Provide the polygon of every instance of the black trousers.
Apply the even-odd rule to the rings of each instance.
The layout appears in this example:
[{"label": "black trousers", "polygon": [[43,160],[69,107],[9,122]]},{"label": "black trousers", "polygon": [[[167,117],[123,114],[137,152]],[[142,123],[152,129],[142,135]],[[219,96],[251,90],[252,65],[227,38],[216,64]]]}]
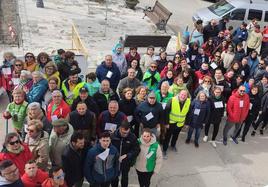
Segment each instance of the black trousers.
[{"label": "black trousers", "polygon": [[220,122],[216,123],[209,123],[205,124],[205,136],[208,136],[209,129],[211,124],[214,126],[212,138],[212,141],[215,141],[216,138],[219,130]]},{"label": "black trousers", "polygon": [[90,184],[90,187],[109,187],[111,182],[107,182],[103,183],[100,183]]},{"label": "black trousers", "polygon": [[264,129],[266,125],[268,122],[268,115],[267,117],[268,113],[268,109],[266,112],[261,113],[256,123],[253,125],[255,131],[256,130],[257,130],[259,125],[263,122],[263,124],[261,128],[262,129]]},{"label": "black trousers", "polygon": [[[245,120],[244,124],[244,128],[242,134],[242,139],[246,139],[245,138],[249,130],[251,125],[254,126],[254,121],[256,120],[256,116],[251,115],[249,114]],[[236,135],[235,138],[236,136],[236,138],[240,135],[243,124],[242,125],[240,129]]]},{"label": "black trousers", "polygon": [[[121,169],[121,187],[128,187],[128,175],[130,168],[131,167],[125,167]],[[119,177],[117,177],[111,182],[111,186],[114,187],[118,187],[119,179]]]},{"label": "black trousers", "polygon": [[140,187],[150,187],[150,181],[153,174],[153,172],[141,172],[137,170],[136,170],[138,177],[138,182],[139,180]]},{"label": "black trousers", "polygon": [[169,127],[166,132],[164,141],[163,142],[163,151],[167,151],[167,150],[169,146],[170,138],[171,140],[171,146],[174,147],[175,147],[179,134],[182,128],[183,127],[178,127],[176,123],[174,124],[169,124]]},{"label": "black trousers", "polygon": [[249,56],[251,52],[255,50],[255,49],[247,47],[247,56]]}]

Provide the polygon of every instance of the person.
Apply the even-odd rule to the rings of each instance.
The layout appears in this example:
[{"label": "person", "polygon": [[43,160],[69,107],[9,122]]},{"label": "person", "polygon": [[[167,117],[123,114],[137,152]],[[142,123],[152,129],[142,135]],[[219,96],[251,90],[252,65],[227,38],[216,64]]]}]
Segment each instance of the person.
[{"label": "person", "polygon": [[170,87],[173,83],[174,81],[174,74],[172,70],[168,70],[165,75],[160,81],[158,85],[158,89],[160,89],[163,82],[167,81]]},{"label": "person", "polygon": [[147,49],[146,54],[143,55],[140,60],[140,65],[143,71],[145,72],[150,66],[153,61],[154,63],[154,46],[148,46]]},{"label": "person", "polygon": [[56,77],[57,79],[57,85],[59,89],[61,85],[61,83],[60,76],[58,71],[57,69],[57,65],[53,62],[51,61],[47,63],[46,64],[44,67],[44,78],[48,80],[48,78],[52,77]]},{"label": "person", "polygon": [[213,125],[213,133],[211,141],[212,146],[216,148],[216,142],[215,142],[219,129],[220,124],[223,116],[224,116],[225,106],[225,99],[222,95],[222,91],[220,87],[215,87],[213,91],[213,94],[211,98],[210,97],[211,107],[211,112],[210,117],[208,123],[205,124],[205,135],[203,139],[204,143],[208,141],[208,135],[211,124]]},{"label": "person", "polygon": [[261,81],[260,81],[256,84],[258,87],[258,92],[261,98],[268,90],[268,75],[267,73],[262,77]]},{"label": "person", "polygon": [[[137,138],[131,131],[130,125],[127,121],[123,121],[120,126],[111,136],[111,143],[116,147],[119,152],[119,167],[121,174],[121,187],[128,187],[128,174],[130,170],[131,166],[133,166],[138,155],[140,151],[140,147],[138,143]],[[111,187],[118,187],[119,179],[119,177],[116,177],[111,183]]]},{"label": "person", "polygon": [[70,142],[65,148],[62,155],[62,164],[63,170],[65,174],[65,180],[68,186],[73,187],[82,187],[84,178],[84,170],[83,172],[84,162],[86,157],[87,149],[85,145],[85,139],[82,133],[78,132],[74,132],[71,138]]},{"label": "person", "polygon": [[157,70],[160,74],[161,72],[167,64],[168,62],[167,57],[167,53],[164,49],[163,51],[160,51],[159,56],[160,57],[157,61],[156,59],[157,66]]},{"label": "person", "polygon": [[55,55],[53,60],[56,64],[57,65],[64,62],[65,56],[65,50],[61,49],[58,49],[57,51],[57,55]]},{"label": "person", "polygon": [[113,100],[109,102],[108,106],[108,110],[104,111],[99,115],[98,119],[97,126],[96,130],[99,137],[104,131],[114,132],[117,128],[118,129],[120,125],[123,121],[127,121],[127,117],[123,112],[119,111],[119,106],[117,101]]},{"label": "person", "polygon": [[147,86],[150,91],[156,91],[157,89],[158,84],[161,78],[160,79],[160,75],[157,71],[157,63],[155,62],[151,62],[150,66],[144,74],[143,79],[144,80],[142,80],[145,86]]},{"label": "person", "polygon": [[248,55],[253,51],[258,49],[261,45],[263,37],[261,32],[260,29],[260,25],[256,24],[255,26],[254,24],[254,28],[248,30],[248,36],[246,44],[247,42],[247,55]]},{"label": "person", "polygon": [[19,88],[24,90],[25,89],[30,90],[33,85],[33,83],[32,76],[30,71],[22,70],[21,69],[18,85],[13,89]]},{"label": "person", "polygon": [[135,70],[132,68],[130,68],[126,71],[128,72],[128,76],[120,80],[119,84],[117,88],[120,98],[124,97],[123,96],[123,93],[122,93],[124,89],[128,87],[134,90],[141,85],[141,82],[136,78],[135,77]]},{"label": "person", "polygon": [[131,46],[129,49],[129,54],[128,52],[125,56],[127,63],[128,67],[131,67],[131,62],[134,60],[136,60],[138,64],[140,60],[140,58],[141,58],[139,53],[137,52],[138,48],[135,46]]},{"label": "person", "polygon": [[54,166],[50,169],[49,174],[49,178],[48,178],[42,183],[41,187],[68,187],[64,179],[65,175],[63,171],[62,167],[58,166]]},{"label": "person", "polygon": [[175,96],[180,93],[181,90],[187,90],[187,88],[183,81],[183,79],[182,75],[178,75],[174,80],[173,84],[170,86],[168,91],[173,95]]},{"label": "person", "polygon": [[190,98],[188,98],[188,91],[186,90],[181,90],[181,92],[177,95],[175,95],[172,99],[168,101],[166,108],[166,113],[167,117],[168,125],[166,125],[166,132],[165,137],[163,143],[163,155],[164,159],[167,159],[167,150],[169,146],[171,139],[171,148],[176,152],[177,152],[176,143],[181,130],[183,127],[185,123],[187,114],[188,114],[190,108],[191,102]]},{"label": "person", "polygon": [[50,153],[49,153],[51,161],[52,161],[52,166],[60,166],[62,165],[62,161],[61,156],[63,152],[65,147],[69,144],[71,137],[74,131],[72,126],[64,119],[59,119],[52,122],[53,128],[53,130],[49,138],[49,147]]},{"label": "person", "polygon": [[20,178],[19,172],[17,167],[11,160],[7,159],[0,162],[0,186],[3,187],[24,187],[24,186]]},{"label": "person", "polygon": [[92,98],[89,94],[89,91],[87,87],[84,87],[80,88],[79,92],[79,96],[74,100],[71,106],[71,111],[72,111],[76,110],[77,106],[78,103],[83,102],[86,104],[88,110],[89,110],[95,114],[97,117],[99,114],[99,108],[97,104],[94,100],[93,97]]},{"label": "person", "polygon": [[[138,61],[135,59],[133,59],[130,64],[129,68],[133,68],[135,71],[135,78],[136,78],[140,81],[142,81],[143,75],[143,73],[141,67],[139,65],[139,61]],[[126,72],[125,74],[121,76],[123,78],[127,76],[128,75]]]},{"label": "person", "polygon": [[203,42],[204,44],[203,35],[203,21],[199,19],[200,20],[197,20],[194,24],[194,28],[190,36],[190,43],[195,42],[197,42],[199,45],[199,47],[202,46]]},{"label": "person", "polygon": [[265,74],[267,74],[266,68],[266,64],[264,60],[262,58],[259,62],[259,63],[255,70],[253,74],[253,77],[256,83],[258,83],[262,78]]},{"label": "person", "polygon": [[89,96],[91,96],[91,97],[98,91],[100,87],[100,83],[96,76],[95,72],[92,72],[86,75],[86,82],[85,86],[88,90]]},{"label": "person", "polygon": [[156,142],[156,137],[149,128],[144,128],[141,136],[138,140],[138,141],[140,145],[140,152],[136,160],[135,167],[138,177],[138,179],[140,187],[150,187],[150,181],[153,174],[158,174],[161,168],[162,164],[162,153],[161,148],[157,141]]},{"label": "person", "polygon": [[234,47],[232,45],[228,45],[227,51],[223,51],[221,54],[221,58],[223,61],[223,63],[225,70],[229,69],[233,61],[235,55],[234,51]]},{"label": "person", "polygon": [[137,105],[138,105],[146,100],[146,97],[148,92],[148,88],[145,86],[140,86],[136,89],[136,93],[135,100]]},{"label": "person", "polygon": [[138,123],[140,124],[141,128],[149,128],[158,138],[160,131],[160,124],[163,123],[164,119],[163,108],[161,104],[156,101],[156,96],[154,92],[151,92],[148,96],[147,100],[144,102],[138,105],[135,111],[134,116]]},{"label": "person", "polygon": [[16,59],[13,66],[14,68],[12,74],[12,83],[14,88],[16,88],[20,82],[20,77],[21,73],[23,70],[24,62],[22,60]]},{"label": "person", "polygon": [[243,47],[243,43],[238,43],[236,46],[235,55],[233,60],[236,61],[241,62],[244,57],[246,57],[246,55],[245,51]]},{"label": "person", "polygon": [[214,19],[212,19],[209,23],[209,24],[205,26],[203,30],[204,42],[206,42],[209,38],[210,37],[214,38],[215,37],[218,35],[219,31],[219,29],[217,25],[217,21]]},{"label": "person", "polygon": [[41,186],[42,183],[49,177],[48,173],[38,168],[37,164],[32,160],[31,160],[27,162],[25,166],[25,172],[21,178],[22,181],[24,186],[27,187],[34,187]]},{"label": "person", "polygon": [[48,89],[45,94],[44,97],[44,101],[42,103],[42,109],[43,107],[46,111],[49,104],[52,100],[52,92],[55,90],[59,89],[58,84],[58,79],[56,77],[52,76],[53,77],[49,77],[48,80]]},{"label": "person", "polygon": [[64,80],[61,87],[63,94],[64,97],[66,102],[69,106],[72,105],[73,101],[79,96],[79,92],[80,88],[84,87],[85,83],[78,75],[76,72],[77,71],[71,71],[68,79]]},{"label": "person", "polygon": [[123,45],[121,43],[117,43],[114,47],[112,51],[112,57],[113,61],[117,66],[119,70],[121,75],[123,75],[127,70],[127,62],[125,56],[123,52]]},{"label": "person", "polygon": [[172,76],[175,71],[174,65],[173,61],[169,61],[167,64],[160,73],[161,80],[162,79],[166,77],[167,77],[167,75],[168,71],[172,72]]},{"label": "person", "polygon": [[227,136],[230,129],[234,126],[235,126],[235,129],[232,136],[231,137],[234,143],[238,144],[236,137],[235,137],[241,126],[241,125],[246,118],[247,117],[250,106],[250,102],[249,97],[245,92],[245,86],[241,85],[240,85],[237,91],[233,92],[228,101],[227,104],[226,109],[227,107],[227,118],[225,126],[223,132],[223,144],[226,145],[227,145]]},{"label": "person", "polygon": [[39,71],[44,74],[45,72],[45,66],[48,62],[52,62],[48,54],[44,52],[40,52],[37,57],[37,62],[36,71]]},{"label": "person", "polygon": [[221,69],[220,68],[216,68],[215,71],[214,78],[213,76],[214,87],[219,87],[222,93],[221,93],[223,97],[226,97],[224,98],[228,99],[231,93],[231,89],[226,80],[225,79],[225,78]]},{"label": "person", "polygon": [[14,132],[6,134],[5,139],[3,146],[3,149],[1,150],[0,157],[0,161],[7,160],[9,159],[10,160],[15,164],[19,171],[20,176],[22,176],[23,175],[25,171],[24,170],[25,165],[31,158],[32,160],[32,154],[29,148],[26,144],[22,143],[20,139],[18,134]]},{"label": "person", "polygon": [[[114,180],[119,174],[119,155],[118,151],[115,146],[114,147],[111,143],[111,139],[110,134],[109,132],[105,132],[101,134],[99,138],[99,142],[92,148],[88,151],[85,162],[84,167],[84,171],[85,177],[90,184],[90,187],[109,187],[112,180]],[[104,167],[101,166],[106,166]]]},{"label": "person", "polygon": [[256,68],[257,68],[258,64],[259,64],[258,53],[256,50],[253,50],[250,54],[248,58],[248,63],[250,70],[249,76],[252,77],[254,73]]},{"label": "person", "polygon": [[33,82],[33,86],[32,86],[29,91],[28,89],[24,87],[24,91],[26,94],[27,101],[30,103],[35,102],[39,102],[41,104],[44,98],[44,96],[48,88],[48,84],[46,79],[44,79],[42,74],[38,71],[34,71],[32,74]]},{"label": "person", "polygon": [[92,141],[95,141],[96,137],[96,131],[95,133],[96,127],[96,115],[88,109],[86,104],[82,101],[77,104],[76,110],[72,111],[69,115],[68,120],[69,122],[72,126],[74,130],[79,132],[82,133],[86,142],[86,145],[90,145]]},{"label": "person", "polygon": [[199,86],[195,91],[194,94],[194,96],[197,96],[200,91],[203,91],[209,99],[209,96],[210,98],[213,92],[213,82],[211,77],[209,76],[204,76],[204,77],[201,84]]},{"label": "person", "polygon": [[93,99],[94,99],[98,106],[99,110],[100,113],[108,109],[108,103],[113,100],[119,101],[119,97],[116,92],[113,91],[110,87],[110,82],[108,80],[104,80],[101,82],[101,86],[99,90],[93,95]]},{"label": "person", "polygon": [[248,36],[247,28],[246,30],[247,24],[245,22],[241,22],[243,23],[232,33],[233,38],[232,42],[233,41],[235,45],[238,45],[238,43],[241,43],[247,40]]},{"label": "person", "polygon": [[169,91],[170,86],[169,85],[168,81],[164,81],[161,85],[160,90],[157,90],[155,93],[156,97],[156,101],[162,104],[163,109],[167,108],[166,107],[166,103],[170,102],[169,101],[173,96],[174,95],[170,92]]},{"label": "person", "polygon": [[49,104],[47,108],[47,118],[49,122],[51,122],[61,118],[66,118],[69,113],[71,112],[69,107],[67,103],[63,100],[63,96],[61,92],[62,91],[56,90],[55,89],[52,93],[52,100]]},{"label": "person", "polygon": [[27,52],[24,57],[25,57],[24,69],[28,71],[32,72],[36,71],[37,67],[37,65],[34,54],[30,52]]},{"label": "person", "polygon": [[101,82],[106,79],[107,80],[110,82],[111,89],[112,89],[115,91],[117,87],[120,80],[121,74],[119,69],[115,63],[113,62],[112,55],[106,55],[105,57],[105,61],[104,61],[97,67],[96,72],[97,77],[100,82]]},{"label": "person", "polygon": [[7,120],[11,118],[12,120],[12,125],[16,133],[22,133],[23,123],[26,116],[27,106],[28,104],[25,100],[25,94],[23,90],[18,88],[14,90],[12,94],[13,96],[13,102],[9,103],[4,113],[3,112],[3,117]]},{"label": "person", "polygon": [[210,74],[208,62],[204,62],[203,64],[202,62],[201,68],[197,71],[195,71],[195,81],[196,79],[194,88],[195,89],[202,83],[205,76],[207,76],[211,77],[211,72]]},{"label": "person", "polygon": [[38,168],[43,170],[46,171],[48,166],[49,156],[49,150],[48,143],[49,137],[48,133],[42,130],[43,126],[43,125],[42,121],[34,119],[29,121],[28,122],[27,134],[24,141],[28,146],[33,155],[32,159],[38,167]]}]

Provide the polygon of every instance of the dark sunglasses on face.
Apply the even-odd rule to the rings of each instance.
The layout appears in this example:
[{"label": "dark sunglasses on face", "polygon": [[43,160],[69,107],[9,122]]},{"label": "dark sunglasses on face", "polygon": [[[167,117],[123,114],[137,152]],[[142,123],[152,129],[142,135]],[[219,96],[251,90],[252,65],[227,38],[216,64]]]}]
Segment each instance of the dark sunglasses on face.
[{"label": "dark sunglasses on face", "polygon": [[20,66],[21,68],[22,64],[15,64],[15,66]]},{"label": "dark sunglasses on face", "polygon": [[19,142],[21,141],[17,140],[13,142],[9,142],[10,145],[13,145],[21,143]]},{"label": "dark sunglasses on face", "polygon": [[245,90],[240,90],[240,93],[245,93]]}]

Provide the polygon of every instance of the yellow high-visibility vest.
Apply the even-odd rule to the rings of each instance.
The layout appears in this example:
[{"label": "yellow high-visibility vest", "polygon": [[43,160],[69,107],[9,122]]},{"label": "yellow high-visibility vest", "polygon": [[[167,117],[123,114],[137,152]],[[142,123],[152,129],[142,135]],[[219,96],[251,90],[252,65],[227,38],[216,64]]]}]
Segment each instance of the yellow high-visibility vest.
[{"label": "yellow high-visibility vest", "polygon": [[177,123],[178,128],[183,126],[185,122],[186,116],[189,110],[191,102],[189,98],[187,98],[184,104],[182,109],[181,109],[179,101],[176,96],[172,98],[171,107],[171,111],[169,115],[169,123]]}]

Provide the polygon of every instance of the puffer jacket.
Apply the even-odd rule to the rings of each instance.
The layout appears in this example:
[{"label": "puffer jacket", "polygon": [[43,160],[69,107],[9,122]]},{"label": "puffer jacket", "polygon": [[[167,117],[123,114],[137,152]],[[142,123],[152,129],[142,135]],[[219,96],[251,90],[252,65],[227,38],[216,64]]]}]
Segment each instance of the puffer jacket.
[{"label": "puffer jacket", "polygon": [[35,102],[39,102],[41,104],[42,100],[43,102],[44,96],[48,88],[48,83],[46,79],[41,79],[41,80],[34,84],[33,85],[29,91],[26,95],[27,97],[27,101],[30,103]]},{"label": "puffer jacket", "polygon": [[[222,97],[222,96],[219,98],[215,98],[217,97],[213,96],[210,98],[211,108],[211,113],[209,122],[213,124],[217,124],[220,123],[222,118],[224,114],[225,108],[225,98]],[[220,104],[220,102],[222,103],[222,107],[218,107],[217,103],[218,104]],[[217,109],[216,107],[217,105]]]}]

